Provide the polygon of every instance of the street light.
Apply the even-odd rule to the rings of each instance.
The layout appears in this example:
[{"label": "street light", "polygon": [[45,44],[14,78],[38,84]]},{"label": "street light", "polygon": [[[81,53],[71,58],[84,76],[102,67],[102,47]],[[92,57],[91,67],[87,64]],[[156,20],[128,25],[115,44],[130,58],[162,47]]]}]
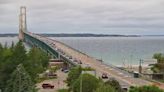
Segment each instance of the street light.
[{"label": "street light", "polygon": [[139,64],[139,72],[141,75],[142,71],[142,65],[143,61],[144,60],[140,59]]},{"label": "street light", "polygon": [[81,78],[80,85],[80,92],[82,92],[82,78],[83,74],[81,74]]}]

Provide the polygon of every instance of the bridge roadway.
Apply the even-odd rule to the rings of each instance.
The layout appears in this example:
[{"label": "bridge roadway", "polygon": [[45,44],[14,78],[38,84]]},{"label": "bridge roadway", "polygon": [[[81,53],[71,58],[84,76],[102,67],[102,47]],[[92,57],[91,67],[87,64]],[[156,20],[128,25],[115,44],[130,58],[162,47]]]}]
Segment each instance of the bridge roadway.
[{"label": "bridge roadway", "polygon": [[[60,54],[62,56],[68,59],[72,62],[77,65],[78,63],[73,60],[77,60],[82,62],[81,66],[84,67],[89,66],[95,69],[96,71],[96,75],[97,77],[101,77],[102,73],[107,73],[110,77],[114,78],[119,81],[121,85],[127,87],[134,86],[151,85],[152,85],[152,83],[143,79],[137,78],[133,78],[133,75],[132,75],[125,71],[119,69],[113,66],[109,65],[102,64],[102,63],[94,58],[87,55],[79,51],[74,49],[75,48],[72,48],[65,44],[56,40],[53,40],[48,38],[33,34],[34,33],[28,33],[28,35],[32,35],[31,36],[36,38],[45,43],[49,46],[55,50],[57,50]],[[72,58],[69,57],[71,56]]]}]

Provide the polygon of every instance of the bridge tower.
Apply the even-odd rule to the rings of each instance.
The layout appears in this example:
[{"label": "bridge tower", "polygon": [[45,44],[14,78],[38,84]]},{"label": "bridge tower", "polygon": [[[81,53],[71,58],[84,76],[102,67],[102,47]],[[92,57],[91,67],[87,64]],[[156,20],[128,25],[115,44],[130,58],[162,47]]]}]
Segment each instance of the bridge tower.
[{"label": "bridge tower", "polygon": [[23,42],[24,38],[24,32],[27,31],[26,17],[26,8],[27,7],[24,6],[20,7],[19,21],[19,40],[22,40]]}]

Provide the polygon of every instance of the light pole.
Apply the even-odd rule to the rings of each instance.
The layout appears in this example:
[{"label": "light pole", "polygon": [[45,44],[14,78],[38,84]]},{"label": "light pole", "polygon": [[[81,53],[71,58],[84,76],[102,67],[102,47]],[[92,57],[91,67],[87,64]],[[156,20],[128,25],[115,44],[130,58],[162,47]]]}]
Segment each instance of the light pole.
[{"label": "light pole", "polygon": [[82,92],[82,79],[83,73],[81,76],[80,87],[80,92]]},{"label": "light pole", "polygon": [[142,65],[143,61],[144,60],[140,59],[139,64],[139,72],[141,75],[142,71]]}]

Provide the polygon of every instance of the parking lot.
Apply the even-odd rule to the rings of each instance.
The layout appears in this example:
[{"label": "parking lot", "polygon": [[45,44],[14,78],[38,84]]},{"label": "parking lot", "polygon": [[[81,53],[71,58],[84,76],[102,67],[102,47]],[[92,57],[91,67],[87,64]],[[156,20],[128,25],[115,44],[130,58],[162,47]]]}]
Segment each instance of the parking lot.
[{"label": "parking lot", "polygon": [[[62,81],[66,80],[67,76],[67,73],[61,72],[59,69],[56,73],[58,77],[56,78],[58,79],[53,79],[42,81],[44,82],[39,83],[36,85],[39,90],[38,92],[57,92],[58,89],[67,88],[66,84],[67,86],[67,84]],[[54,85],[54,88],[52,89],[49,88],[43,89],[42,86],[43,83],[45,83],[49,84]]]}]

